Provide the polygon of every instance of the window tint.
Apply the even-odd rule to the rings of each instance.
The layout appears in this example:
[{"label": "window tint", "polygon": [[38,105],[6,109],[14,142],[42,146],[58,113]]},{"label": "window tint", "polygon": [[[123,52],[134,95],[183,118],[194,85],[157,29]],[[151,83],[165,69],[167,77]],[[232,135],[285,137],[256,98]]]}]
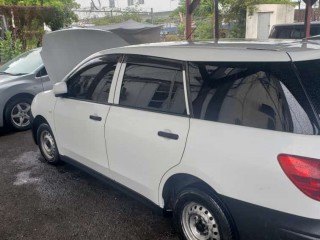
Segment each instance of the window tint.
[{"label": "window tint", "polygon": [[115,69],[116,69],[116,62],[104,63],[100,62],[86,67],[78,73],[73,76],[67,83],[68,87],[68,97],[73,98],[92,101],[102,103],[107,103],[111,84]]},{"label": "window tint", "polygon": [[36,76],[37,77],[43,77],[48,75],[45,67],[44,67],[40,69]]},{"label": "window tint", "polygon": [[319,117],[320,115],[320,60],[310,60],[312,61],[307,61],[295,62],[295,64],[297,68],[303,84],[313,104],[318,115]]},{"label": "window tint", "polygon": [[119,105],[152,110],[178,114],[182,114],[186,115],[185,99],[183,85],[183,77],[181,67],[179,64],[157,60],[149,58],[129,58],[127,64],[122,84]]},{"label": "window tint", "polygon": [[200,119],[253,127],[265,129],[307,134],[316,134],[318,124],[311,107],[289,63],[190,63],[189,69],[190,75],[190,89],[194,116]]}]

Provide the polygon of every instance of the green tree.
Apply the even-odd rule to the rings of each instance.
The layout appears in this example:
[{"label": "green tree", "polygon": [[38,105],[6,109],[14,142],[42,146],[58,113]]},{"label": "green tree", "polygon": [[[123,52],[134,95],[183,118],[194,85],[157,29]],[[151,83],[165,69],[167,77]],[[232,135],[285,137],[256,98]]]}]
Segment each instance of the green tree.
[{"label": "green tree", "polygon": [[286,4],[293,3],[289,0],[242,0],[244,1],[236,0],[220,0],[221,7],[222,11],[222,16],[225,22],[231,23],[233,24],[233,28],[231,30],[231,37],[238,38],[243,38],[245,37],[246,19],[247,10],[252,11],[254,10],[254,5],[261,4]]},{"label": "green tree", "polygon": [[[30,12],[27,7],[40,7],[35,9],[32,16],[27,17],[34,17],[38,20],[47,21],[46,24],[50,26],[53,30],[57,30],[73,22],[78,20],[77,16],[72,10],[77,8],[80,6],[73,0],[45,0],[47,1],[41,0],[0,0],[0,11],[4,7],[12,7],[13,11],[15,8],[13,7],[20,7],[20,11],[27,11],[23,13]],[[28,19],[29,23],[34,19]],[[48,7],[45,9],[39,8],[41,7]],[[12,16],[6,16],[9,18]],[[19,15],[20,13],[15,14]]]},{"label": "green tree", "polygon": [[0,41],[0,63],[2,63],[6,62],[10,60],[21,53],[22,51],[22,46],[21,41],[18,40],[14,42],[12,39],[10,30],[7,32],[6,33],[6,37],[4,40]]},{"label": "green tree", "polygon": [[[245,34],[245,29],[246,17],[247,9],[252,10],[254,9],[254,5],[259,4],[263,4],[274,3],[278,4],[283,3],[291,3],[291,0],[219,0],[219,4],[220,26],[222,22],[231,24],[233,26],[231,30],[231,37],[238,38],[244,38]],[[213,36],[213,28],[214,6],[214,0],[201,0],[200,4],[194,13],[193,18],[196,28],[193,34],[196,39],[211,39]],[[180,0],[180,3],[178,7],[173,13],[172,17],[180,18],[180,25],[179,29],[184,29],[184,21],[186,10],[185,4],[185,0]]]},{"label": "green tree", "polygon": [[42,37],[44,33],[44,22],[53,30],[57,30],[77,20],[77,15],[71,10],[80,6],[73,0],[46,0],[45,2],[42,0],[0,0],[0,12],[5,15],[8,22],[9,28],[12,33],[10,36],[11,39],[6,39],[13,42],[11,51],[15,51],[14,47],[17,41],[22,44],[22,50],[24,51],[41,45]]},{"label": "green tree", "polygon": [[97,25],[106,25],[110,24],[119,23],[130,20],[135,20],[133,21],[141,22],[142,21],[141,12],[138,8],[128,8],[123,11],[116,11],[112,13],[110,12],[107,16],[100,18],[90,20],[90,23]]}]

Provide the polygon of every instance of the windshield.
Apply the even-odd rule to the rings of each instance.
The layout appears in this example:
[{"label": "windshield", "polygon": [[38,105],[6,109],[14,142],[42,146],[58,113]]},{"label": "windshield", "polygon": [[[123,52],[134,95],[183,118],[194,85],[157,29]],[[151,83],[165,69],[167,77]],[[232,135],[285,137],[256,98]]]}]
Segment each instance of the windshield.
[{"label": "windshield", "polygon": [[40,51],[38,48],[37,50],[33,50],[22,54],[0,67],[0,74],[20,75],[29,74],[36,70],[38,68],[42,65],[42,60],[40,55]]}]

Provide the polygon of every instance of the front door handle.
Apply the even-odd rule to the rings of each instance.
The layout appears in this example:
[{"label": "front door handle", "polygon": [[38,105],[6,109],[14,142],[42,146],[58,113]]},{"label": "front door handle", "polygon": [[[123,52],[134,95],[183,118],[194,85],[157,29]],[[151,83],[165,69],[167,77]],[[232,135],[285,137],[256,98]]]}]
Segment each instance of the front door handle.
[{"label": "front door handle", "polygon": [[91,115],[88,117],[92,120],[96,121],[100,121],[103,119],[100,117],[95,115]]},{"label": "front door handle", "polygon": [[177,140],[179,139],[179,135],[175,134],[162,131],[159,131],[158,134],[158,136],[170,139]]}]

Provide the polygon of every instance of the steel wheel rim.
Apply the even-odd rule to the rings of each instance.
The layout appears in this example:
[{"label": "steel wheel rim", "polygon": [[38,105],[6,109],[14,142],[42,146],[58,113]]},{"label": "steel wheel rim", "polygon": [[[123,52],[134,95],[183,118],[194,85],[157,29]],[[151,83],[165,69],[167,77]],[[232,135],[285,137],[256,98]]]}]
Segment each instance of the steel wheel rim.
[{"label": "steel wheel rim", "polygon": [[14,106],[11,111],[11,120],[14,125],[20,128],[26,127],[30,125],[31,111],[31,106],[29,103],[23,102],[21,103],[19,103]]},{"label": "steel wheel rim", "polygon": [[220,240],[220,234],[217,223],[215,219],[208,209],[202,205],[194,202],[190,202],[184,206],[182,213],[182,220],[181,222],[183,231],[188,240]]},{"label": "steel wheel rim", "polygon": [[41,132],[40,138],[40,142],[42,151],[45,156],[45,158],[49,161],[53,160],[54,156],[55,158],[56,147],[54,139],[50,132],[46,130],[45,130]]}]

